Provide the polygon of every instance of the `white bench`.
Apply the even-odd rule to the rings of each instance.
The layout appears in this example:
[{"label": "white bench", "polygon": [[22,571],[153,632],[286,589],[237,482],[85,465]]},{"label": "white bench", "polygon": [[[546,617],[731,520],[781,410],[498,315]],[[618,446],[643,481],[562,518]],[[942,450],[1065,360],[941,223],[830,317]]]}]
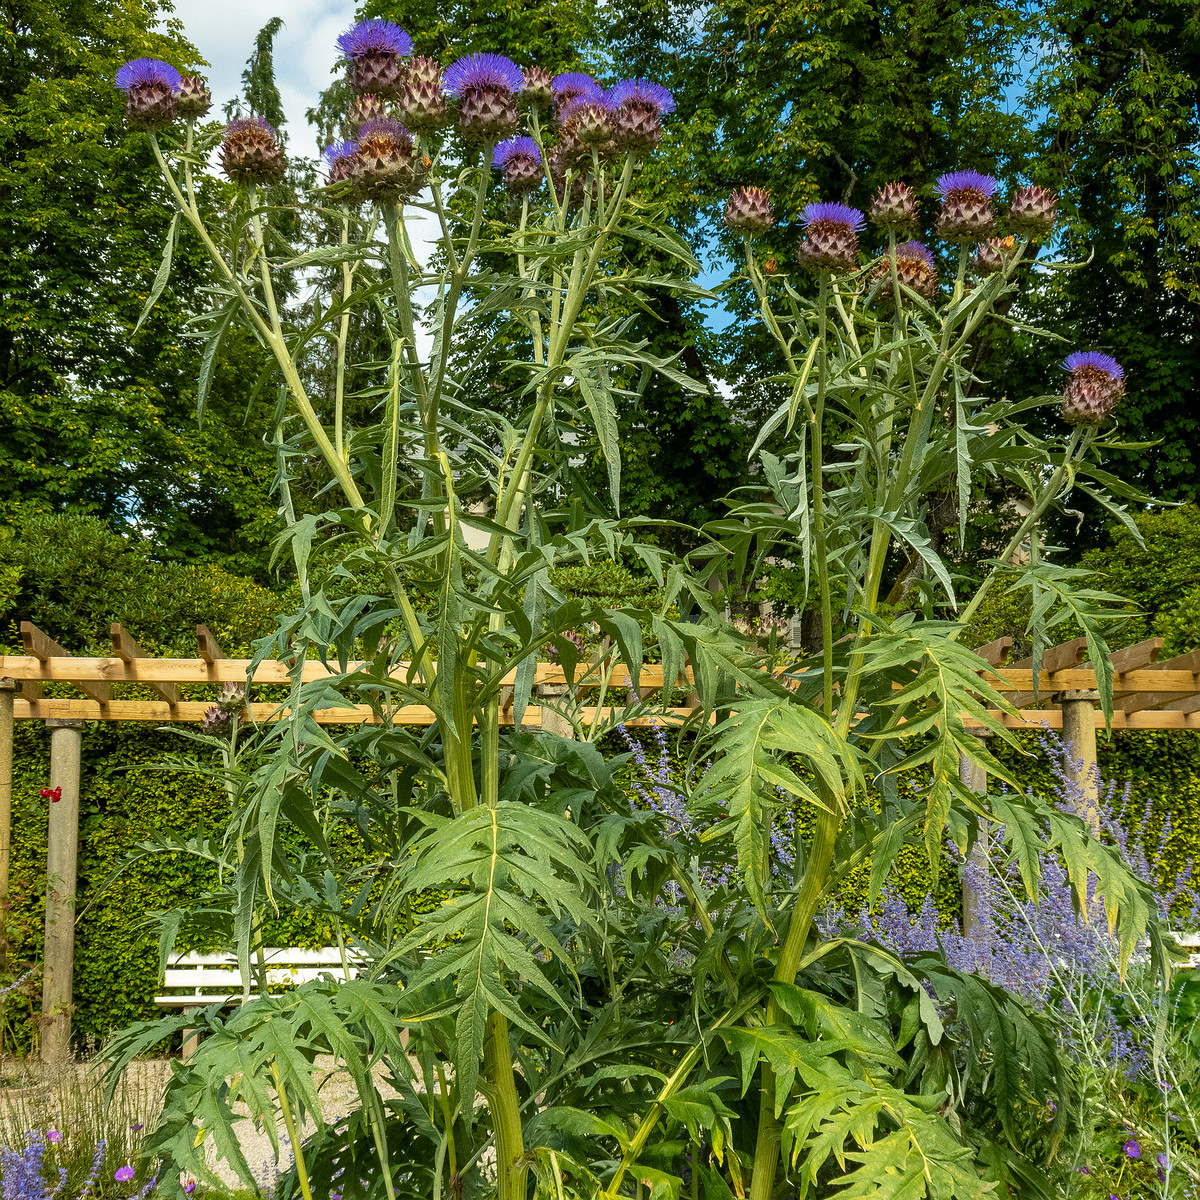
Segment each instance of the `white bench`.
[{"label": "white bench", "polygon": [[[170,993],[156,996],[154,1002],[162,1006],[196,1009],[214,1003],[228,1004],[241,1001],[243,994],[243,981],[236,955],[227,953],[189,953],[181,953],[171,960],[164,973],[163,988]],[[288,948],[264,948],[268,985],[295,986],[318,978],[325,974],[343,975],[342,955],[336,946],[315,950]],[[351,975],[356,974],[360,956],[348,949],[347,958]]]}]

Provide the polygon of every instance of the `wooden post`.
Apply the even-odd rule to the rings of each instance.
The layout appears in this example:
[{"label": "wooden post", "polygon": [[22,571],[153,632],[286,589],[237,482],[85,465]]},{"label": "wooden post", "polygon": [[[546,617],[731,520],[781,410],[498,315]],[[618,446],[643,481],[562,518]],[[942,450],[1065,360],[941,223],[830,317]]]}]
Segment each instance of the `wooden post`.
[{"label": "wooden post", "polygon": [[70,1045],[77,859],[78,855],[81,760],[81,733],[84,721],[52,718],[45,721],[51,732],[50,787],[62,789],[60,801],[49,803],[44,965],[42,1007],[41,1060],[49,1065],[69,1061]]},{"label": "wooden post", "polygon": [[1095,836],[1100,832],[1099,809],[1100,789],[1095,722],[1095,703],[1099,698],[1098,691],[1064,691],[1058,695],[1062,713],[1062,736],[1068,757],[1068,769],[1083,798],[1084,815]]},{"label": "wooden post", "polygon": [[7,960],[7,920],[10,864],[11,806],[14,724],[14,695],[19,685],[13,678],[0,678],[0,964]]},{"label": "wooden post", "polygon": [[[962,932],[964,937],[969,937],[980,927],[984,898],[971,882],[971,875],[978,870],[987,873],[989,865],[986,843],[983,839],[986,835],[986,829],[981,829],[981,836],[972,847],[962,875]],[[960,761],[960,779],[969,790],[980,795],[986,794],[988,787],[987,773],[983,768],[964,757]],[[989,731],[977,730],[974,735],[978,739],[991,736]]]},{"label": "wooden post", "polygon": [[560,712],[548,706],[553,702],[562,703],[568,696],[568,686],[564,683],[552,682],[538,685],[536,689],[541,705],[541,730],[572,740],[575,736],[575,730],[570,720]]}]

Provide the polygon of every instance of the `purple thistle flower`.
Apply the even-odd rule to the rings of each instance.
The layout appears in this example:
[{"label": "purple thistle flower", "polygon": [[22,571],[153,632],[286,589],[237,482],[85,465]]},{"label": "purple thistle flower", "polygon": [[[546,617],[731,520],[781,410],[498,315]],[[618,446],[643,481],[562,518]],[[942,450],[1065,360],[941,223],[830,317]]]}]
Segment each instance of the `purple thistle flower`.
[{"label": "purple thistle flower", "polygon": [[912,240],[896,247],[896,258],[924,262],[931,270],[935,265],[932,253],[919,241]]},{"label": "purple thistle flower", "polygon": [[331,144],[325,148],[322,155],[323,161],[329,167],[354,155],[357,150],[357,144],[352,141],[339,141]]},{"label": "purple thistle flower", "polygon": [[660,117],[671,113],[676,107],[673,96],[666,87],[645,79],[635,78],[620,81],[610,89],[607,96],[615,106],[634,105],[653,109]]},{"label": "purple thistle flower", "polygon": [[378,138],[386,139],[397,142],[410,138],[409,132],[402,123],[392,118],[375,118],[363,123],[359,130],[359,143]]},{"label": "purple thistle flower", "polygon": [[410,36],[399,26],[393,22],[379,18],[369,18],[361,21],[338,37],[337,44],[345,59],[353,60],[367,54],[409,56],[412,52],[412,42]]},{"label": "purple thistle flower", "polygon": [[244,133],[250,130],[258,130],[268,134],[277,141],[279,135],[275,128],[263,116],[253,116],[244,118],[236,118],[227,125],[224,137],[228,138],[232,135]]},{"label": "purple thistle flower", "polygon": [[818,223],[822,223],[829,226],[839,225],[844,226],[850,231],[856,232],[862,229],[865,223],[865,215],[859,210],[837,202],[821,202],[809,204],[803,211],[801,220],[805,227]]},{"label": "purple thistle flower", "polygon": [[172,66],[158,59],[144,57],[128,61],[116,71],[115,80],[116,87],[126,92],[150,85],[164,85],[173,92],[179,92],[181,78],[180,73]]},{"label": "purple thistle flower", "polygon": [[1123,1144],[1123,1152],[1131,1159],[1139,1159],[1141,1155],[1141,1149],[1140,1145],[1136,1140],[1131,1138]]},{"label": "purple thistle flower", "polygon": [[563,106],[580,97],[595,98],[602,94],[602,90],[594,78],[585,72],[563,72],[553,78],[552,85],[555,100],[558,105]]},{"label": "purple thistle flower", "polygon": [[134,1168],[131,1165],[127,1164],[118,1168],[114,1173],[114,1180],[121,1182],[126,1182],[133,1179],[135,1174]]},{"label": "purple thistle flower", "polygon": [[978,192],[989,198],[993,195],[998,185],[995,178],[973,170],[966,170],[944,174],[937,179],[936,189],[943,198],[959,192]]},{"label": "purple thistle flower", "polygon": [[578,117],[587,107],[602,111],[611,115],[616,113],[618,107],[612,100],[610,94],[599,92],[593,95],[582,95],[559,103],[558,114],[559,125],[564,125],[574,117]]},{"label": "purple thistle flower", "polygon": [[506,140],[496,146],[493,157],[493,166],[497,168],[505,168],[515,158],[528,158],[538,165],[542,161],[540,151],[535,141],[527,136],[520,136]]},{"label": "purple thistle flower", "polygon": [[1064,368],[1071,373],[1086,369],[1102,372],[1115,380],[1122,380],[1125,375],[1125,371],[1113,357],[1096,351],[1078,352],[1069,355],[1064,361]]},{"label": "purple thistle flower", "polygon": [[447,68],[444,78],[445,89],[450,95],[461,96],[467,91],[487,91],[504,93],[510,96],[520,90],[524,83],[524,74],[518,65],[506,56],[490,53],[474,53],[458,59]]}]

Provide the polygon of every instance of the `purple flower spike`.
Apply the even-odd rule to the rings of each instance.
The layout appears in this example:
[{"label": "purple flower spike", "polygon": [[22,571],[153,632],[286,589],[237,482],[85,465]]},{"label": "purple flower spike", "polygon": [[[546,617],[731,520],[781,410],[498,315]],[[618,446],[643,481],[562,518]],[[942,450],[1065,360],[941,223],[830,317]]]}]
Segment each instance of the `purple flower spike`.
[{"label": "purple flower spike", "polygon": [[542,160],[540,152],[536,142],[528,136],[520,136],[508,140],[497,145],[493,157],[493,166],[501,169],[507,167],[514,158],[531,158],[535,164],[540,164]]},{"label": "purple flower spike", "polygon": [[865,221],[864,215],[861,211],[846,205],[834,202],[811,203],[804,209],[801,218],[805,227],[817,223],[825,223],[829,225],[842,225],[855,232],[863,228]]},{"label": "purple flower spike", "polygon": [[995,178],[973,170],[965,170],[942,175],[936,182],[936,188],[943,198],[959,192],[977,192],[988,198],[993,195],[998,185]]},{"label": "purple flower spike", "polygon": [[392,55],[407,56],[412,53],[412,42],[410,36],[399,26],[393,22],[378,18],[372,18],[361,21],[338,37],[337,44],[344,58],[351,60],[367,55]]},{"label": "purple flower spike", "polygon": [[1141,1149],[1140,1145],[1136,1140],[1131,1138],[1123,1144],[1123,1152],[1131,1159],[1139,1159],[1141,1155]]},{"label": "purple flower spike", "polygon": [[1065,359],[1064,368],[1073,374],[1083,370],[1100,372],[1117,381],[1124,379],[1125,371],[1113,357],[1099,352],[1089,351],[1087,352],[1074,352]]},{"label": "purple flower spike", "polygon": [[151,58],[138,58],[125,63],[116,73],[115,80],[116,87],[127,92],[136,88],[162,84],[173,92],[178,92],[181,80],[180,73],[173,67],[163,61]]},{"label": "purple flower spike", "polygon": [[596,98],[603,92],[593,77],[583,72],[565,72],[554,77],[552,84],[555,101],[561,107],[578,98]]},{"label": "purple flower spike", "polygon": [[356,143],[352,141],[341,141],[330,144],[324,151],[322,157],[327,166],[331,167],[336,163],[354,155],[357,149]]},{"label": "purple flower spike", "polygon": [[897,246],[896,251],[896,258],[923,262],[932,270],[935,265],[933,255],[923,244],[918,241],[912,240]]},{"label": "purple flower spike", "polygon": [[501,55],[489,53],[475,53],[458,59],[446,69],[444,80],[445,89],[450,95],[461,96],[467,91],[486,91],[502,93],[510,96],[520,90],[524,83],[524,72],[510,59]]},{"label": "purple flower spike", "polygon": [[675,101],[669,90],[663,86],[648,80],[635,78],[618,82],[608,93],[608,97],[615,106],[629,105],[643,107],[654,110],[660,118],[675,110]]},{"label": "purple flower spike", "polygon": [[117,1169],[114,1173],[114,1180],[121,1182],[127,1182],[133,1179],[135,1174],[135,1169],[130,1165],[127,1164]]}]

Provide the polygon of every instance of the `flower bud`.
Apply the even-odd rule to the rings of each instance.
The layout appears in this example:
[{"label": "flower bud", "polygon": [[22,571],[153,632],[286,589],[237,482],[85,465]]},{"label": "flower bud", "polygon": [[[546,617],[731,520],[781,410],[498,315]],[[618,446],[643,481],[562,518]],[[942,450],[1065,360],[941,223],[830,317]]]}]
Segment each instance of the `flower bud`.
[{"label": "flower bud", "polygon": [[419,134],[432,134],[453,123],[454,115],[442,93],[440,77],[433,81],[421,79],[407,83],[402,91],[398,104],[399,117],[409,129]]},{"label": "flower bud", "polygon": [[205,81],[197,76],[189,75],[181,77],[179,91],[176,99],[175,110],[178,116],[185,119],[197,119],[203,117],[210,111],[212,102],[211,93]]},{"label": "flower bud", "polygon": [[1064,390],[1060,414],[1071,425],[1098,425],[1113,411],[1124,394],[1125,371],[1112,356],[1097,352],[1075,352],[1068,356],[1063,365],[1071,375]]},{"label": "flower bud", "polygon": [[613,140],[613,108],[602,100],[583,100],[573,106],[564,122],[573,121],[575,134],[580,141],[588,145],[599,145]]},{"label": "flower bud", "polygon": [[356,130],[366,122],[389,118],[388,105],[384,97],[371,93],[360,93],[353,96],[349,112],[349,123]]},{"label": "flower bud", "polygon": [[942,208],[935,224],[935,232],[946,240],[961,242],[981,239],[991,232],[995,222],[990,201],[997,185],[995,178],[974,171],[961,171],[942,175],[936,183],[942,198]]},{"label": "flower bud", "polygon": [[227,127],[221,151],[222,169],[232,181],[243,184],[263,184],[277,181],[283,176],[285,168],[284,154],[275,129],[262,117],[234,119]]},{"label": "flower bud", "polygon": [[724,210],[724,219],[728,228],[737,232],[753,235],[767,232],[774,224],[773,210],[769,194],[762,188],[753,186],[735,190],[727,200]]},{"label": "flower bud", "polygon": [[877,192],[868,211],[868,217],[873,224],[885,231],[898,232],[910,229],[915,225],[918,208],[917,200],[912,188],[902,182],[891,182],[882,186]]},{"label": "flower bud", "polygon": [[798,250],[797,259],[806,270],[840,272],[853,270],[857,266],[858,232],[865,222],[861,211],[839,203],[815,203],[807,206],[801,216],[805,227],[805,235]]},{"label": "flower bud", "polygon": [[650,153],[662,138],[662,119],[675,109],[675,101],[669,90],[662,86],[645,79],[636,78],[620,81],[609,92],[607,98],[614,107],[612,122],[613,138],[619,150],[640,154]]},{"label": "flower bud", "polygon": [[132,126],[144,128],[156,128],[170,124],[177,116],[176,108],[181,80],[179,72],[167,63],[151,58],[138,58],[125,63],[116,73],[115,84],[126,96],[126,118]]},{"label": "flower bud", "polygon": [[1018,189],[1013,195],[1008,216],[1008,224],[1016,233],[1035,238],[1045,237],[1052,230],[1056,217],[1057,195],[1041,187],[1031,186]]},{"label": "flower bud", "polygon": [[554,100],[553,80],[549,73],[537,65],[524,68],[524,82],[519,98],[523,106],[535,108],[543,111],[548,110]]},{"label": "flower bud", "polygon": [[1015,240],[1009,236],[1004,238],[988,238],[977,249],[973,261],[974,269],[981,275],[994,274],[1004,269],[1006,257],[1015,249]]}]

